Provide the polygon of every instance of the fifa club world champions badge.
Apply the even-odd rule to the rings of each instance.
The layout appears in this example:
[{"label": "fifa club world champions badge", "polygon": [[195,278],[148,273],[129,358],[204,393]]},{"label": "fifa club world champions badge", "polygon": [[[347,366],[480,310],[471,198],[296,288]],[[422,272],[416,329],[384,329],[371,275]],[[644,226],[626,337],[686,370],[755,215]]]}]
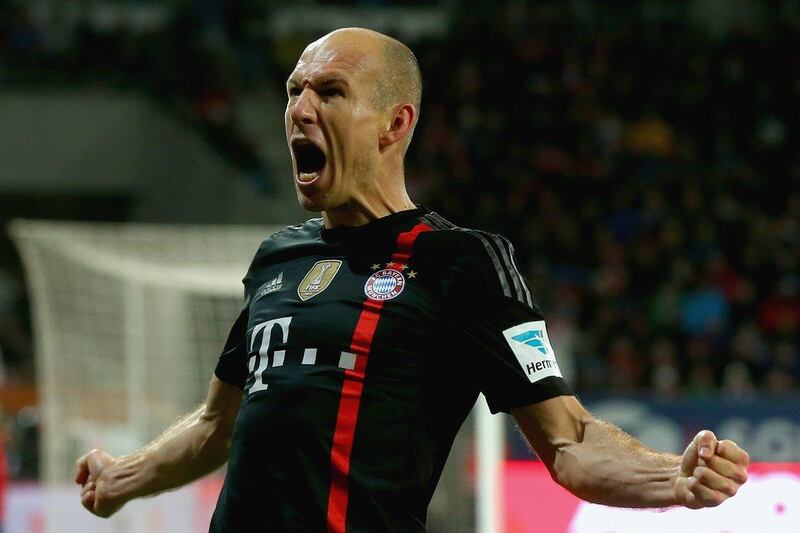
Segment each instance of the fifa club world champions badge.
[{"label": "fifa club world champions badge", "polygon": [[374,273],[367,281],[364,289],[367,296],[371,299],[380,301],[384,301],[392,299],[396,297],[403,291],[405,284],[405,279],[403,275],[400,271],[393,269],[385,269]]}]

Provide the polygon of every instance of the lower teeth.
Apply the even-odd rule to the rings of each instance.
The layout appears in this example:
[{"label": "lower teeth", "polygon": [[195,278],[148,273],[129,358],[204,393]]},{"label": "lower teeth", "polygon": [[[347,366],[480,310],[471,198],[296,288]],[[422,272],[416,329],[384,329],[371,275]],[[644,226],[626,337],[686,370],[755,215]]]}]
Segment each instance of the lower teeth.
[{"label": "lower teeth", "polygon": [[306,172],[303,172],[299,174],[300,181],[305,182],[309,182],[316,178],[318,174],[317,172],[310,173]]}]

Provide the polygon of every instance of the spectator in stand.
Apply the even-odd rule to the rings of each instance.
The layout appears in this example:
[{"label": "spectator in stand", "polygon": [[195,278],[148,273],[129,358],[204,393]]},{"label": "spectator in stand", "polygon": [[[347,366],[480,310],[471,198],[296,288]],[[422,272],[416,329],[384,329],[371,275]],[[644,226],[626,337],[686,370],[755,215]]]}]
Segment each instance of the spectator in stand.
[{"label": "spectator in stand", "polygon": [[[746,382],[761,390],[797,389],[798,382],[785,347],[800,345],[800,189],[799,121],[792,120],[800,77],[796,65],[800,31],[775,10],[766,12],[761,33],[739,31],[715,41],[688,23],[659,26],[609,5],[592,21],[575,17],[572,3],[533,5],[517,2],[496,2],[455,13],[448,37],[414,43],[429,88],[407,171],[410,188],[427,204],[460,223],[504,233],[525,253],[519,262],[547,310],[557,306],[561,295],[569,293],[574,307],[565,317],[564,331],[579,331],[573,344],[578,384],[590,388],[612,375],[612,364],[626,370],[619,388],[708,391],[721,387],[744,389]],[[26,2],[0,2],[0,64],[6,75],[29,80],[35,75],[135,87],[154,95],[248,173],[263,174],[252,142],[238,131],[238,94],[270,79],[282,88],[290,64],[257,76],[258,66],[268,63],[257,51],[273,46],[275,61],[294,56],[302,36],[268,43],[246,22],[265,12],[260,1],[178,3],[167,26],[149,35],[102,33],[89,22],[71,27],[56,15],[43,25]],[[673,357],[659,342],[671,338]],[[757,351],[745,356],[742,345],[754,345]],[[103,58],[90,54],[103,43]],[[628,343],[600,341],[628,337]]]}]

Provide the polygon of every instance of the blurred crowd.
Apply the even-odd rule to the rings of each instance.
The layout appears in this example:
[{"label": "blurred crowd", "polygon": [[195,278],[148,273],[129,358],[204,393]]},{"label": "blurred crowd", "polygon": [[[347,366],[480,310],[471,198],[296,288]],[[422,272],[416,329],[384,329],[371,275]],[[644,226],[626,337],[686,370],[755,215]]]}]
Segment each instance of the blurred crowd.
[{"label": "blurred crowd", "polygon": [[166,2],[131,1],[110,3],[79,0],[72,2],[48,0],[0,0],[0,85],[44,88],[50,87],[98,86],[119,91],[133,91],[150,96],[164,110],[199,132],[208,144],[262,189],[269,191],[266,163],[258,154],[258,143],[241,129],[236,96],[241,90],[265,79],[270,56],[265,49],[258,50],[248,25],[267,17],[269,2],[264,0],[177,0]]},{"label": "blurred crowd", "polygon": [[797,392],[800,381],[800,115],[800,28],[777,25],[762,33],[737,30],[718,42],[677,23],[645,28],[634,24],[620,24],[586,35],[557,15],[543,19],[517,2],[499,16],[477,11],[463,17],[447,42],[431,42],[415,47],[424,71],[425,89],[421,122],[412,151],[409,173],[418,196],[458,222],[503,233],[511,239],[552,329],[557,351],[573,360],[577,373],[572,382],[578,392],[726,393],[732,395]]},{"label": "blurred crowd", "polygon": [[[425,85],[421,118],[407,167],[412,196],[459,224],[503,233],[515,243],[518,260],[543,307],[559,352],[572,362],[574,388],[580,392],[724,393],[739,396],[762,392],[784,394],[800,386],[800,155],[798,134],[800,85],[800,29],[776,18],[766,29],[741,28],[717,40],[677,19],[644,26],[621,7],[603,23],[582,27],[550,2],[543,11],[524,2],[485,3],[452,16],[450,36],[411,43],[421,63]],[[5,83],[97,83],[123,90],[141,90],[202,132],[211,145],[253,177],[266,174],[253,141],[238,126],[237,94],[272,82],[280,92],[299,45],[319,35],[293,35],[291,42],[273,42],[254,22],[268,19],[268,1],[176,1],[168,11],[150,13],[154,24],[92,23],[91,11],[62,13],[37,9],[42,2],[0,1],[0,78]]]}]

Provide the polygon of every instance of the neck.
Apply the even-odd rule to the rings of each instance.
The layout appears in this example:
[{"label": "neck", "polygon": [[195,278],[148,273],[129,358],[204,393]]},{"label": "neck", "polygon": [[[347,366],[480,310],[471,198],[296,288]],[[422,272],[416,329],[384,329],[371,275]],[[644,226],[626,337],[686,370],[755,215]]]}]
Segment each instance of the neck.
[{"label": "neck", "polygon": [[392,202],[361,201],[363,199],[355,198],[349,203],[333,209],[329,209],[322,212],[323,221],[326,228],[331,228],[339,226],[359,226],[398,212],[416,208],[416,206],[406,194],[402,201]]},{"label": "neck", "polygon": [[395,213],[415,208],[416,206],[410,198],[405,187],[404,177],[401,173],[398,179],[379,179],[371,182],[375,185],[363,191],[359,191],[346,203],[336,207],[327,209],[322,212],[323,221],[326,228],[332,228],[338,226],[359,226]]}]

